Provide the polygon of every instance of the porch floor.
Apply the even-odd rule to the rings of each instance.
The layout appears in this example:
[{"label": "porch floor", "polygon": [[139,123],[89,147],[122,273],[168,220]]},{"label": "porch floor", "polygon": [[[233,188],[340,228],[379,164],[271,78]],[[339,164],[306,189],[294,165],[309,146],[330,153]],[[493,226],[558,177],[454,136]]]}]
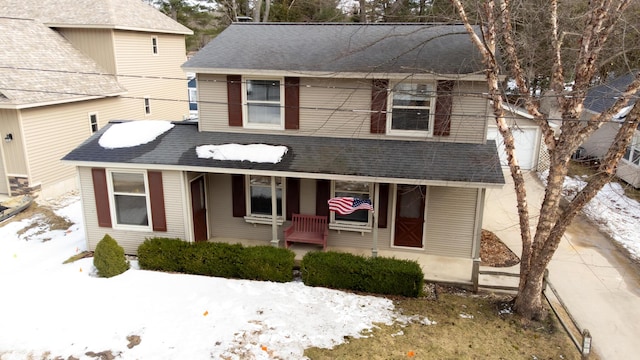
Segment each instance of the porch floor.
[{"label": "porch floor", "polygon": [[[439,256],[393,249],[393,251],[387,250],[378,250],[378,256],[385,257],[394,257],[400,259],[413,260],[417,261],[420,265],[424,273],[426,281],[470,285],[472,272],[473,262],[471,259]],[[214,242],[237,243],[247,246],[270,245],[269,241],[252,240],[228,238],[213,238],[208,240]],[[296,255],[295,260],[301,260],[307,252],[311,251],[322,250],[321,246],[309,244],[293,244],[290,248]],[[358,255],[368,256],[372,256],[372,249],[358,248],[337,247],[327,246],[327,251],[335,251],[346,252]],[[280,247],[284,247],[284,241],[280,240]]]}]

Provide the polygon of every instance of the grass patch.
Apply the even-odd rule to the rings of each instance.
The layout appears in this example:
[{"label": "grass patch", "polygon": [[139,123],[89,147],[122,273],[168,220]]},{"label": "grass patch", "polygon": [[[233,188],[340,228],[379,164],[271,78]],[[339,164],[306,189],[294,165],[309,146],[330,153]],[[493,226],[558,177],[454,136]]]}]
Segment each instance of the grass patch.
[{"label": "grass patch", "polygon": [[[597,170],[594,166],[591,166],[589,162],[571,161],[569,163],[568,176],[586,177],[590,177],[596,174]],[[619,183],[624,190],[626,196],[630,198],[640,202],[640,189],[636,189],[632,186],[620,179],[615,176],[611,181]]]},{"label": "grass patch", "polygon": [[[475,295],[459,289],[436,286],[438,297],[412,299],[402,298],[395,300],[396,307],[405,316],[416,319],[427,319],[437,324],[425,325],[423,321],[412,321],[406,324],[396,322],[392,326],[381,325],[370,333],[364,335],[368,338],[346,339],[345,343],[332,349],[309,348],[304,353],[311,359],[499,359],[580,359],[579,353],[551,311],[549,317],[544,322],[529,322],[514,314],[500,311],[510,307],[511,297],[488,294]],[[593,353],[589,359],[598,359]]]},{"label": "grass patch", "polygon": [[[31,223],[17,232],[18,237],[28,234],[25,240],[30,240],[30,238],[39,236],[51,230],[68,230],[74,223],[68,220],[68,218],[57,215],[51,207],[39,205],[35,202],[26,209],[7,221],[19,221],[25,219],[32,219]],[[51,239],[42,239],[43,242]]]},{"label": "grass patch", "polygon": [[89,251],[84,251],[82,252],[81,252],[72,256],[63,262],[63,264],[66,264],[74,262],[84,258],[93,257],[93,252]]}]

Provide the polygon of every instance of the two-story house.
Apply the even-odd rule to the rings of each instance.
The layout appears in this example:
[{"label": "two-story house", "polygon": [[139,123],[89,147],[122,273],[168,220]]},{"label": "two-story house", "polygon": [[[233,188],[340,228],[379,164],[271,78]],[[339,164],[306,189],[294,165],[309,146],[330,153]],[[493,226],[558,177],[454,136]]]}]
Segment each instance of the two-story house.
[{"label": "two-story house", "polygon": [[[109,144],[108,138],[139,122],[111,123],[63,158],[65,163],[77,165],[90,250],[108,232],[132,255],[145,238],[156,236],[181,238],[187,241],[211,241],[282,245],[283,231],[294,213],[326,216],[328,220],[328,248],[363,254],[379,254],[419,260],[430,279],[471,281],[473,263],[479,261],[480,236],[486,188],[503,186],[504,180],[495,143],[487,140],[487,118],[490,114],[481,58],[461,25],[393,24],[276,24],[234,23],[182,66],[197,76],[200,120],[172,123],[156,137],[121,147]],[[329,198],[350,197],[370,200],[374,211],[360,210],[346,216],[329,210]],[[454,266],[469,272],[464,279],[449,279],[446,274]]]},{"label": "two-story house", "polygon": [[155,119],[180,120],[189,116],[186,82],[186,77],[180,66],[186,60],[185,37],[191,31],[140,0],[88,0],[80,2],[71,0],[3,0],[0,4],[0,131],[0,195],[14,195],[39,190],[43,196],[56,195],[76,188],[75,167],[60,163],[59,159],[112,119]]}]

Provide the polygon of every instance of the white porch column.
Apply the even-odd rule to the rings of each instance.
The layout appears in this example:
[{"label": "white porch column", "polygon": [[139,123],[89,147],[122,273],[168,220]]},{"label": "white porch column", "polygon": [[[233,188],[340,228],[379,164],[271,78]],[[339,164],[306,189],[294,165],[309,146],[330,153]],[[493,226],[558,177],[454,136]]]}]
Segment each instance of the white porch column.
[{"label": "white porch column", "polygon": [[271,207],[272,215],[271,219],[272,225],[272,236],[271,245],[278,247],[279,245],[278,233],[277,214],[277,201],[276,180],[275,176],[271,176]]},{"label": "white porch column", "polygon": [[374,207],[372,216],[373,218],[373,228],[372,230],[373,240],[372,257],[377,257],[378,253],[378,225],[379,203],[379,184],[377,181],[374,185],[373,207]]}]

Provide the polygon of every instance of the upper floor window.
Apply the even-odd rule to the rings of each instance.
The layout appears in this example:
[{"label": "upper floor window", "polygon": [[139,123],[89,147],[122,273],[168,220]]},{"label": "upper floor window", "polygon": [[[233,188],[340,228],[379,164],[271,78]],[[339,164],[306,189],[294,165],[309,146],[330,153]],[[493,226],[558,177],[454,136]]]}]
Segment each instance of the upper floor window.
[{"label": "upper floor window", "polygon": [[284,94],[283,79],[257,79],[245,78],[243,84],[244,89],[243,93],[244,113],[244,126],[252,128],[267,128],[284,129],[284,117],[283,106]]},{"label": "upper floor window", "polygon": [[635,165],[640,166],[640,135],[636,133],[633,138],[631,144],[627,148],[623,158],[628,161]]},{"label": "upper floor window", "polygon": [[90,126],[91,132],[94,133],[98,131],[98,117],[97,113],[91,113],[89,114]]},{"label": "upper floor window", "polygon": [[[331,197],[333,198],[340,197],[351,197],[363,200],[370,200],[372,192],[372,183],[367,182],[347,181],[334,181]],[[350,214],[343,215],[336,212],[331,211],[331,224],[349,224],[357,226],[371,227],[371,220],[370,211],[364,210],[357,210]]]},{"label": "upper floor window", "polygon": [[412,83],[396,83],[389,95],[389,108],[387,114],[387,133],[397,135],[411,135],[420,136],[431,135],[433,130],[433,125],[435,102],[435,89],[433,84],[429,83]]},{"label": "upper floor window", "polygon": [[150,224],[149,216],[150,212],[150,203],[148,193],[148,186],[145,172],[141,171],[109,171],[108,177],[112,217],[115,221],[115,225],[120,225],[126,227],[137,227],[147,229]]},{"label": "upper floor window", "polygon": [[146,97],[144,99],[144,110],[146,115],[147,115],[151,114],[150,103],[150,98]]},{"label": "upper floor window", "polygon": [[159,54],[158,53],[158,37],[154,36],[151,39],[152,49],[152,53],[155,55]]}]

